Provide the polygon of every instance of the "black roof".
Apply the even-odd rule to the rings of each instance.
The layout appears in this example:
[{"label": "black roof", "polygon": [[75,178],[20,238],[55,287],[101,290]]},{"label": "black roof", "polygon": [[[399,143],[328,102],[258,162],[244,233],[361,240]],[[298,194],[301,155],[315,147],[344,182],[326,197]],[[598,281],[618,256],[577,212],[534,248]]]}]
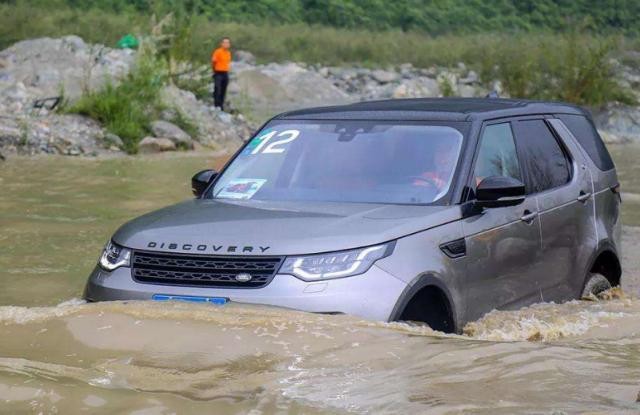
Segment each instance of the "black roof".
[{"label": "black roof", "polygon": [[460,121],[483,120],[517,115],[566,113],[586,115],[584,110],[576,106],[562,103],[526,100],[491,98],[417,98],[413,99],[394,99],[362,102],[345,105],[326,107],[318,107],[287,112],[279,115],[275,119],[378,119],[401,120],[455,120]]}]

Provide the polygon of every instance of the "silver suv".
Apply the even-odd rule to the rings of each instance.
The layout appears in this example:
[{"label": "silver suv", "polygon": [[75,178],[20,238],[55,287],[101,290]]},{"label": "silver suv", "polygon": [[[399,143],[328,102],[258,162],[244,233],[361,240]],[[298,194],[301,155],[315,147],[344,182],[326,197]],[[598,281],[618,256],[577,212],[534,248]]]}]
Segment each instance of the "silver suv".
[{"label": "silver suv", "polygon": [[409,320],[425,322],[438,331],[453,332],[492,309],[511,309],[543,301],[562,301],[596,293],[620,283],[620,193],[614,163],[585,110],[566,104],[499,99],[413,99],[370,102],[284,113],[271,119],[240,149],[219,174],[207,169],[192,177],[194,199],[150,213],[123,225],[111,238],[86,286],[85,297],[90,301],[134,299],[195,301],[216,304],[235,302],[266,304],[320,313],[347,313],[375,320]]}]

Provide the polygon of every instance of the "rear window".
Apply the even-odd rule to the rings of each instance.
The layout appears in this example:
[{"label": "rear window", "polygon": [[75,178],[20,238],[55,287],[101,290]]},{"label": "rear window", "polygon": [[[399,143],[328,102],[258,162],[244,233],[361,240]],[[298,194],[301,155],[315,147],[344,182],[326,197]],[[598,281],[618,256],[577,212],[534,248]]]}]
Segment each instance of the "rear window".
[{"label": "rear window", "polygon": [[604,143],[590,120],[583,116],[579,115],[556,114],[556,117],[559,118],[576,138],[598,168],[604,171],[606,171],[614,168],[614,164],[610,155]]},{"label": "rear window", "polygon": [[527,181],[526,185],[528,193],[535,193],[561,186],[570,181],[571,171],[567,157],[557,140],[543,120],[525,120],[513,122],[519,153],[526,171]]}]

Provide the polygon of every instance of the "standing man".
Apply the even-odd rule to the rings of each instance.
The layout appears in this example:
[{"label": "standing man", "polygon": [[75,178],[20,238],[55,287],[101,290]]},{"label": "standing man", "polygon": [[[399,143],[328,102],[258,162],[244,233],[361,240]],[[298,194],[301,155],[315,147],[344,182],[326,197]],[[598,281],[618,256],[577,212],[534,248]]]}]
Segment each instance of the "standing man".
[{"label": "standing man", "polygon": [[213,70],[214,90],[213,94],[214,102],[214,106],[223,110],[225,95],[229,80],[228,74],[231,66],[231,54],[230,49],[231,45],[230,38],[225,37],[221,39],[219,47],[213,51],[211,58],[212,72]]}]

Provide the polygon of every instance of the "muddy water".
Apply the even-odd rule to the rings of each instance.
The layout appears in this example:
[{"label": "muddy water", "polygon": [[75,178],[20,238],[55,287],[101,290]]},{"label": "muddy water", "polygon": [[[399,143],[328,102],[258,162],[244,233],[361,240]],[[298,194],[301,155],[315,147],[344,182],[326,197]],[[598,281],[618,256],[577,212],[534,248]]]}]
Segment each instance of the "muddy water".
[{"label": "muddy water", "polygon": [[189,156],[114,160],[12,159],[0,166],[0,413],[133,413],[137,414],[200,413],[230,414],[419,413],[472,413],[495,414],[530,413],[640,413],[640,310],[637,248],[640,244],[640,184],[635,169],[640,147],[613,148],[623,187],[626,254],[624,293],[616,291],[605,301],[576,301],[562,305],[542,304],[514,312],[494,312],[467,326],[462,336],[446,336],[423,327],[367,322],[346,316],[324,316],[237,304],[221,307],[183,304],[125,303],[82,304],[77,298],[104,242],[120,223],[143,212],[188,197],[191,173],[221,161],[204,156]]}]

